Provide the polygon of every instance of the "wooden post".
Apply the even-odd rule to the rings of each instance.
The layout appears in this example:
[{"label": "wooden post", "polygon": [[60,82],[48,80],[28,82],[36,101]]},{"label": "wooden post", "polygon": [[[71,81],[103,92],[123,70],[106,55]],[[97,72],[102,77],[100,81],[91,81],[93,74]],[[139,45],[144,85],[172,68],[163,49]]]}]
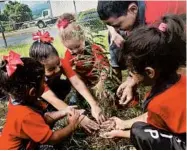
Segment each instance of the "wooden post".
[{"label": "wooden post", "polygon": [[2,24],[0,20],[0,27],[2,34],[3,39],[5,47],[7,48],[7,43],[4,32],[4,26],[3,28]]}]

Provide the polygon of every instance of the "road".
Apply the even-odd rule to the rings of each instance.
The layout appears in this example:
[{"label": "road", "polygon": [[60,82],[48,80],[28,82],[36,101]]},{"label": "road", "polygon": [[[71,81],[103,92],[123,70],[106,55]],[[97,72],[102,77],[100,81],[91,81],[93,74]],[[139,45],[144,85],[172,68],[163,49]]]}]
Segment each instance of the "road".
[{"label": "road", "polygon": [[[31,31],[29,32],[23,33],[19,33],[19,32],[16,34],[10,35],[12,36],[7,36],[6,39],[8,46],[20,44],[32,43],[33,42],[32,37],[32,33],[35,32],[34,30],[33,32]],[[52,27],[52,28],[45,29],[50,32],[51,36],[54,37],[58,36],[58,32],[57,29]],[[0,36],[0,46],[1,48],[4,47],[4,42],[2,38]]]}]

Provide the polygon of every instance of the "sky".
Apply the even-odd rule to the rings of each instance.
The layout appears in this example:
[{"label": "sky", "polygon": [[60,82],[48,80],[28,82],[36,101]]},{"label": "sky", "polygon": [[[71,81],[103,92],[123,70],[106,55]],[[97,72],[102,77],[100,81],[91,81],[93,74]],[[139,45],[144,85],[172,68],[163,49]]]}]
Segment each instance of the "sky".
[{"label": "sky", "polygon": [[[56,2],[57,2],[56,6],[58,6],[58,9],[57,9],[55,13],[58,12],[74,12],[74,8],[73,1],[71,0],[49,0],[53,2],[50,2],[54,4]],[[92,8],[96,8],[97,6],[97,0],[75,0],[76,7],[78,12],[87,10]],[[37,4],[45,3],[48,1],[46,0],[14,0],[12,1],[16,1],[29,5],[29,7],[32,7]],[[59,6],[58,5],[58,3],[61,2],[63,4]],[[1,2],[0,5],[0,10],[2,6],[1,7]],[[7,1],[9,0],[5,0]]]},{"label": "sky", "polygon": [[[77,6],[78,11],[81,11],[92,8],[96,8],[97,4],[97,0],[75,0],[75,2]],[[16,0],[22,3],[28,4],[30,6],[35,5],[37,3],[43,3],[48,1],[46,0],[31,0],[33,1],[29,0]],[[68,3],[73,1],[71,0],[49,0],[53,2],[58,1],[64,1],[64,3]],[[72,6],[68,5],[70,6],[66,5],[66,8],[67,10],[70,9],[70,11]]]}]

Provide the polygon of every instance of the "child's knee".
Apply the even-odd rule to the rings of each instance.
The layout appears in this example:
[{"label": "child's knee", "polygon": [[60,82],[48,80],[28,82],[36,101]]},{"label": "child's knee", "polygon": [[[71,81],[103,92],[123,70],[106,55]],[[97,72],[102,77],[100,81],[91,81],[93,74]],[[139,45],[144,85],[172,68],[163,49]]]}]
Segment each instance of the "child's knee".
[{"label": "child's knee", "polygon": [[143,122],[136,122],[132,125],[131,130],[131,137],[135,138],[136,136],[136,138],[143,137],[142,132],[144,132],[144,128],[147,124]]}]

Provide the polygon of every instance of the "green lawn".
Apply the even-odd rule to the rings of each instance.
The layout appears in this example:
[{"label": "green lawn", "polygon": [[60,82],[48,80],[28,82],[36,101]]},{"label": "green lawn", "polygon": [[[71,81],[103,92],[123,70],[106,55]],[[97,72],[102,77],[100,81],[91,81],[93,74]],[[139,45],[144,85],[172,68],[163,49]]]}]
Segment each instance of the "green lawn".
[{"label": "green lawn", "polygon": [[[13,50],[18,53],[21,54],[22,57],[28,57],[29,55],[29,51],[31,44],[31,43],[29,44],[23,44],[14,46],[10,46],[7,48],[0,48],[0,56],[5,55],[7,55],[10,50]],[[64,56],[63,55],[65,49],[61,43],[59,38],[57,38],[53,43],[54,47],[58,50],[60,56]]]},{"label": "green lawn", "polygon": [[[0,56],[7,55],[10,50],[13,50],[18,53],[23,57],[28,57],[29,55],[29,49],[31,45],[31,43],[29,44],[23,44],[19,45],[19,44],[15,46],[10,46],[7,48],[0,48]],[[54,46],[57,50],[59,54],[59,56],[63,57],[62,56],[64,55],[65,49],[62,43],[60,42],[60,38],[55,38],[54,42],[53,43]],[[98,33],[105,36],[103,37],[105,38],[101,39],[96,37],[94,40],[95,41],[102,44],[107,48],[108,48],[107,33],[106,31],[102,31]],[[107,49],[106,51],[108,51]]]},{"label": "green lawn", "polygon": [[[62,142],[62,146],[60,148],[65,150],[69,149],[71,150],[76,149],[76,150],[80,149],[84,149],[107,150],[115,150],[125,150],[130,149],[130,144],[131,144],[128,139],[104,139],[100,137],[99,137],[97,132],[91,135],[87,135],[82,129],[78,129],[70,138],[71,139],[66,139]],[[111,113],[114,117],[115,116],[119,117],[123,119],[127,119],[135,117],[141,114],[141,110],[139,106],[132,108],[126,109],[128,108],[122,108],[122,107],[118,109],[115,107],[113,109],[113,106],[110,106],[106,108],[107,112],[105,114]],[[3,48],[0,48],[0,56],[5,55],[7,55],[9,50],[13,50],[17,52],[23,56],[28,56],[29,50],[31,44],[27,44],[23,45],[20,45],[8,47],[7,49]],[[0,103],[0,128],[2,128],[5,122],[5,117],[7,108],[5,102]],[[53,42],[53,43],[55,47],[58,51],[60,56],[63,56],[65,49],[58,38]],[[107,48],[108,48],[107,34],[106,30],[103,32],[99,32],[99,34],[104,34],[104,38],[103,39],[99,38],[95,38],[94,41],[95,41],[102,44],[103,45]],[[138,92],[140,92],[140,98],[142,98],[142,94],[146,93],[142,90]],[[123,71],[123,77],[126,77],[127,73],[128,72]],[[102,105],[101,106],[104,110],[105,106]],[[107,100],[102,100],[102,102],[109,101]],[[108,52],[108,50],[109,49],[105,50]]]}]

